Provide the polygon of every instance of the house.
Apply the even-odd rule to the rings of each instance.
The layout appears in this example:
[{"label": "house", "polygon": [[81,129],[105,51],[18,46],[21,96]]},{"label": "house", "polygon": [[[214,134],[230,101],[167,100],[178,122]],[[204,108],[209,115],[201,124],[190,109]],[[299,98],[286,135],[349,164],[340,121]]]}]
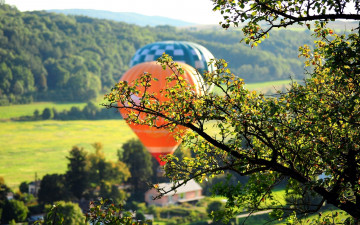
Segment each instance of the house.
[{"label": "house", "polygon": [[34,181],[29,183],[28,188],[28,193],[33,195],[36,196],[37,196],[38,192],[40,188],[40,184],[41,182],[40,180],[36,180]]},{"label": "house", "polygon": [[[145,201],[148,205],[167,206],[165,205],[177,204],[185,202],[195,202],[203,198],[202,192],[202,188],[196,181],[192,180],[191,180],[186,183],[186,184],[179,187],[176,191],[172,191],[166,194],[159,199],[154,200],[153,198],[158,195],[159,195],[159,193],[155,188],[151,189],[145,193]],[[173,185],[172,183],[160,183],[158,188],[161,188],[165,190],[170,190]]]},{"label": "house", "polygon": [[14,193],[10,192],[9,191],[6,195],[7,200],[11,200],[14,199]]}]

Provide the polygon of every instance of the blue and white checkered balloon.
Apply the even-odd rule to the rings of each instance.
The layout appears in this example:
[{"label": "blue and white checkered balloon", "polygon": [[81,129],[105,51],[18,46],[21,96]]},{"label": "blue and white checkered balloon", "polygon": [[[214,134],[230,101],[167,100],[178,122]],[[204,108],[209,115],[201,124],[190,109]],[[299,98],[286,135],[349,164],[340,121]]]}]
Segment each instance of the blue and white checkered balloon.
[{"label": "blue and white checkered balloon", "polygon": [[174,61],[181,62],[185,63],[193,67],[198,70],[201,75],[203,75],[205,71],[211,72],[215,69],[213,64],[209,65],[210,59],[214,59],[214,56],[203,46],[195,43],[183,41],[163,41],[149,44],[139,49],[132,58],[130,62],[130,67],[145,62],[155,61],[165,53],[172,57]]}]

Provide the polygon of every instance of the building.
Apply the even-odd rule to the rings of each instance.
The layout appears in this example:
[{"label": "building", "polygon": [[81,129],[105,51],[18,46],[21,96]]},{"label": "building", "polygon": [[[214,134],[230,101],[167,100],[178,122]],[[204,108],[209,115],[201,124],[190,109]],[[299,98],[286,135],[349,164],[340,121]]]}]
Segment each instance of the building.
[{"label": "building", "polygon": [[34,195],[36,197],[38,194],[39,188],[40,190],[40,185],[41,181],[40,180],[36,180],[34,181],[29,183],[28,188],[28,193]]},{"label": "building", "polygon": [[[196,181],[192,180],[191,180],[186,183],[186,184],[179,187],[176,191],[172,191],[166,194],[159,199],[154,200],[153,198],[158,195],[159,195],[159,192],[155,189],[154,188],[150,190],[145,193],[145,201],[148,205],[152,205],[163,206],[182,203],[184,202],[188,202],[190,203],[195,202],[203,198],[202,192],[202,188]],[[173,185],[172,183],[160,183],[158,188],[161,188],[165,190],[170,190]]]}]

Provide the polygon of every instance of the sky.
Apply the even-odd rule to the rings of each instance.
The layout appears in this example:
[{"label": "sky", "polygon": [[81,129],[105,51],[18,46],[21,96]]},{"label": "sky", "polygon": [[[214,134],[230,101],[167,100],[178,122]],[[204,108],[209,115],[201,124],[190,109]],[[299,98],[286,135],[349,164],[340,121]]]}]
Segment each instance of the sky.
[{"label": "sky", "polygon": [[145,15],[154,16],[162,16],[198,24],[218,24],[222,18],[219,12],[212,12],[213,4],[212,0],[5,0],[5,3],[11,5],[15,6],[21,11],[45,10],[50,9],[89,9],[104,10],[116,12],[133,12]]}]

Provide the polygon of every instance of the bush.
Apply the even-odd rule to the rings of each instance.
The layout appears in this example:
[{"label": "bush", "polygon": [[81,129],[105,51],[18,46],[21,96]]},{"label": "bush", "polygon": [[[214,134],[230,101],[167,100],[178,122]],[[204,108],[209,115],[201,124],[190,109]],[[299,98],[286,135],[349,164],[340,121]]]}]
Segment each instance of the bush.
[{"label": "bush", "polygon": [[[170,224],[172,223],[176,224],[187,223],[204,220],[208,219],[206,213],[201,211],[197,207],[185,208],[181,206],[171,206],[167,208],[156,208],[159,210],[152,209],[148,211],[154,211],[154,213],[152,214],[158,213],[160,214],[160,218],[166,219],[167,218],[172,218],[167,220],[166,224]],[[155,218],[159,219],[159,217],[155,216]]]},{"label": "bush", "polygon": [[224,209],[225,203],[219,200],[214,200],[216,201],[212,201],[208,206],[207,209],[207,213],[210,214],[213,212],[217,212]]},{"label": "bush", "polygon": [[86,219],[81,210],[78,204],[77,204],[70,202],[59,201],[54,203],[54,206],[48,205],[45,206],[46,212],[45,222],[49,221],[53,221],[52,225],[53,224],[56,224],[63,219],[62,225],[86,225],[85,219]]},{"label": "bush", "polygon": [[27,218],[27,214],[29,211],[28,209],[22,201],[16,200],[8,200],[10,201],[6,201],[5,206],[3,210],[2,217],[2,223],[4,223],[6,224],[13,220],[14,220],[17,222],[23,222]]},{"label": "bush", "polygon": [[37,204],[35,205],[36,204],[28,206],[30,216],[32,214],[42,214],[40,213],[44,212],[44,206],[41,204]]},{"label": "bush", "polygon": [[47,108],[45,108],[42,113],[41,116],[42,119],[45,120],[52,119],[53,117],[53,113],[51,109]]},{"label": "bush", "polygon": [[161,218],[166,218],[179,216],[180,217],[186,217],[190,215],[190,210],[184,208],[178,207],[173,207],[169,208],[165,208],[164,210],[162,210],[160,214]]},{"label": "bush", "polygon": [[206,225],[210,224],[206,221],[197,221],[199,222],[195,222],[188,224],[191,225]]},{"label": "bush", "polygon": [[24,181],[25,182],[23,182],[19,185],[19,189],[21,193],[28,193],[29,187],[29,183]]},{"label": "bush", "polygon": [[141,221],[145,221],[145,216],[143,212],[141,211],[137,211],[136,214],[136,220]]}]

